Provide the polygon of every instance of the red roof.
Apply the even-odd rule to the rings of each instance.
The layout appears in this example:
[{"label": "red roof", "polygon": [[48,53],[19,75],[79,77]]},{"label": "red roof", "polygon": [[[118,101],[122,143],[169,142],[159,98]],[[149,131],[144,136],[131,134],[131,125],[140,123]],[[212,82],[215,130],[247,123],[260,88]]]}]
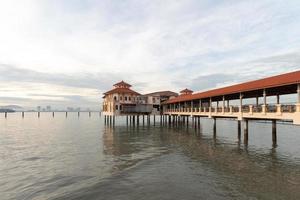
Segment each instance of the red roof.
[{"label": "red roof", "polygon": [[127,83],[122,80],[122,81],[117,83],[112,86],[117,87],[123,87],[127,88],[131,87],[131,85]]},{"label": "red roof", "polygon": [[193,91],[186,88],[183,90],[179,92],[182,94],[189,94],[193,93]]},{"label": "red roof", "polygon": [[216,89],[210,90],[203,92],[192,94],[186,95],[182,95],[164,102],[167,103],[172,103],[186,101],[190,100],[207,98],[232,94],[262,89],[275,87],[287,85],[300,83],[300,70],[298,71],[292,72],[275,76],[270,77],[252,81],[247,82],[230,86]]},{"label": "red roof", "polygon": [[115,88],[111,90],[104,93],[105,95],[117,93],[122,94],[129,94],[140,95],[140,94],[128,88]]}]

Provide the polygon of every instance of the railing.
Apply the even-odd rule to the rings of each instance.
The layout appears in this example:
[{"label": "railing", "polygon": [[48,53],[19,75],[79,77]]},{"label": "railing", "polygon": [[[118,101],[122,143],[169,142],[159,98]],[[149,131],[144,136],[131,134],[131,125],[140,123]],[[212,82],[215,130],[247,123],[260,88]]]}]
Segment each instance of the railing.
[{"label": "railing", "polygon": [[232,108],[232,112],[236,113],[239,112],[239,107],[235,107],[237,106],[233,107]]},{"label": "railing", "polygon": [[[263,105],[246,105],[242,106],[242,112],[245,113],[292,113],[296,112],[297,108],[297,105],[287,104],[282,105],[278,104],[269,104],[265,106]],[[226,113],[236,113],[240,112],[240,107],[238,106],[231,106],[229,107],[210,107],[212,108],[207,107],[203,107],[199,108],[200,107],[192,108],[170,108],[165,111],[170,112],[193,112],[197,113],[198,112],[207,112],[211,111],[211,113],[218,112],[218,113],[222,113],[224,109],[225,114]]]},{"label": "railing", "polygon": [[230,112],[230,108],[228,107],[224,107],[224,112]]},{"label": "railing", "polygon": [[296,105],[281,105],[281,112],[286,113],[292,113],[296,112]]},{"label": "railing", "polygon": [[262,112],[262,106],[253,106],[253,112],[256,113]]},{"label": "railing", "polygon": [[242,106],[242,112],[245,113],[249,113],[250,112],[250,108],[247,104],[246,106]]},{"label": "railing", "polygon": [[266,108],[266,112],[271,113],[276,113],[277,111],[277,106],[275,105],[267,105]]}]

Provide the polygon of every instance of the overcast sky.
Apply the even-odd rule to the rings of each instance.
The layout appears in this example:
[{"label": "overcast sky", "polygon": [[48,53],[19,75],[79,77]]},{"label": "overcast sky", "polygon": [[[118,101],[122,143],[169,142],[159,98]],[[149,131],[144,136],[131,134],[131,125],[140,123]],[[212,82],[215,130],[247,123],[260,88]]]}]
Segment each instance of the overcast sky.
[{"label": "overcast sky", "polygon": [[261,0],[242,1],[222,0],[169,0],[138,0],[132,1],[118,0],[0,0],[0,105],[17,104],[26,107],[32,107],[50,105],[54,107],[77,106],[95,108],[100,106],[102,93],[110,89],[113,83],[123,80],[133,85],[135,90],[141,93],[162,90],[177,91],[186,87],[198,91],[300,69],[300,1],[296,0],[269,1]]}]

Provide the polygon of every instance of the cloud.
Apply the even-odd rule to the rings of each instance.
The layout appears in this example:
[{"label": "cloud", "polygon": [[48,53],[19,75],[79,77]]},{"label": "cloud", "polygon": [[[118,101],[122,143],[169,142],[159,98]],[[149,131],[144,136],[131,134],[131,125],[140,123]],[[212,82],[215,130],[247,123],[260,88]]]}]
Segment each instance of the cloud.
[{"label": "cloud", "polygon": [[[62,105],[73,102],[68,96],[78,96],[76,103],[84,102],[93,105],[97,105],[102,92],[111,88],[112,84],[122,79],[132,84],[137,91],[142,93],[160,90],[179,90],[186,87],[190,87],[196,91],[289,71],[299,69],[300,38],[299,15],[300,4],[296,1],[273,1],[269,0],[255,1],[215,1],[207,0],[199,1],[195,0],[173,1],[143,1],[131,0],[119,2],[90,0],[86,1],[56,0],[21,0],[0,1],[0,80],[2,99],[5,95],[32,98],[43,98],[45,102],[48,93]],[[37,91],[38,87],[43,87],[44,91]],[[29,94],[39,94],[33,97]]]}]

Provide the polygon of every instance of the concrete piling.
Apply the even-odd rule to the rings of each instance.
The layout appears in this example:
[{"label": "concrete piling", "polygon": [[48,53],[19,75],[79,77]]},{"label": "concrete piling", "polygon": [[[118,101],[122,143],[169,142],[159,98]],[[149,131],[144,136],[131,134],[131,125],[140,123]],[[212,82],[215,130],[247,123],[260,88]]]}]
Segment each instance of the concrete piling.
[{"label": "concrete piling", "polygon": [[248,121],[246,118],[244,121],[244,143],[247,144],[248,144]]},{"label": "concrete piling", "polygon": [[241,120],[239,120],[237,121],[238,125],[238,141],[242,140],[241,139]]},{"label": "concrete piling", "polygon": [[215,138],[216,136],[216,118],[214,116],[213,121],[213,132]]},{"label": "concrete piling", "polygon": [[272,142],[274,147],[277,146],[277,131],[276,124],[276,120],[272,120]]}]

